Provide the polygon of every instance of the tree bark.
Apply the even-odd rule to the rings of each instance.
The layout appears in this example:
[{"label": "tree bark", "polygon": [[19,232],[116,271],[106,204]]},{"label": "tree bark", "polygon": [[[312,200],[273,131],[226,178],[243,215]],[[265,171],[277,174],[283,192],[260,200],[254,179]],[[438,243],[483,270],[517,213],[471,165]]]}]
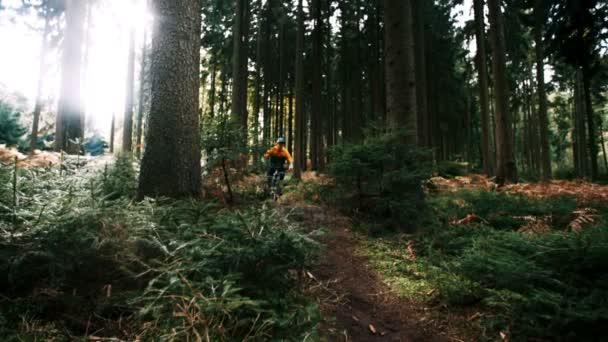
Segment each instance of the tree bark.
[{"label": "tree bark", "polygon": [[501,10],[501,0],[488,0],[491,28],[491,38],[494,76],[496,125],[497,157],[497,179],[499,184],[503,184],[507,182],[517,182],[517,168],[514,155],[513,143],[511,137],[511,116],[509,110],[509,93],[506,75],[506,50],[504,34],[503,17]]},{"label": "tree bark", "polygon": [[34,155],[38,140],[38,134],[40,117],[43,105],[43,86],[45,75],[45,71],[46,51],[48,47],[48,37],[51,31],[48,4],[44,3],[45,8],[43,9],[44,13],[44,22],[45,20],[44,28],[41,40],[41,45],[39,65],[39,69],[36,101],[33,115],[33,119],[30,143],[30,155]]},{"label": "tree bark", "polygon": [[209,116],[210,118],[214,118],[215,114],[216,94],[217,70],[217,66],[212,60],[211,69],[211,74],[209,96]]},{"label": "tree bark", "polygon": [[71,154],[79,153],[79,145],[71,142],[82,137],[83,108],[81,82],[82,76],[83,52],[82,46],[84,35],[84,29],[86,2],[78,0],[66,0],[66,25],[64,33],[63,50],[61,69],[61,84],[56,123],[55,151],[64,151]]},{"label": "tree bark", "polygon": [[126,153],[132,153],[133,121],[134,91],[135,69],[135,31],[133,27],[131,28],[130,37],[128,61],[126,84],[126,94],[124,111],[123,122],[123,128],[122,151]]},{"label": "tree bark", "polygon": [[429,130],[427,103],[427,85],[425,39],[425,29],[424,0],[414,0],[413,3],[416,15],[414,16],[415,30],[415,48],[416,86],[416,97],[418,128],[418,139],[421,146],[430,147]]},{"label": "tree bark", "polygon": [[480,105],[480,110],[482,133],[481,147],[484,173],[487,175],[494,175],[494,158],[490,152],[491,148],[490,128],[488,83],[487,64],[485,41],[484,8],[484,0],[474,0],[475,24],[475,28],[477,51],[477,60],[478,78]]},{"label": "tree bark", "polygon": [[306,116],[304,108],[304,92],[305,88],[304,69],[303,57],[304,49],[304,40],[305,32],[303,7],[302,0],[298,0],[297,15],[296,59],[296,108],[295,147],[295,164],[294,168],[296,179],[301,179],[301,173],[306,167],[306,141],[305,137],[306,123]]},{"label": "tree bark", "polygon": [[590,162],[591,179],[595,182],[598,178],[598,149],[596,137],[596,127],[591,96],[591,78],[590,71],[585,68],[582,71],[584,97],[585,111],[587,122],[587,133]]},{"label": "tree bark", "polygon": [[321,144],[322,132],[321,128],[322,110],[322,51],[323,47],[322,30],[322,12],[320,0],[313,0],[312,5],[312,16],[314,23],[312,35],[312,90],[311,136],[311,166],[312,170],[319,170],[321,154]]},{"label": "tree bark", "polygon": [[385,0],[385,33],[386,55],[386,86],[387,108],[387,118],[389,125],[395,128],[405,128],[407,131],[406,144],[417,144],[417,138],[416,81],[414,63],[414,39],[411,0]]},{"label": "tree bark", "polygon": [[232,101],[231,117],[234,122],[238,122],[245,130],[247,127],[247,51],[248,44],[249,10],[248,0],[236,0],[236,6],[235,21],[233,25],[233,55],[232,66],[233,78]]},{"label": "tree bark", "polygon": [[179,198],[190,197],[199,197],[201,193],[201,164],[199,112],[200,39],[201,29],[200,0],[156,0],[155,12],[161,20],[155,20],[151,56],[151,78],[152,94],[145,153],[142,160],[138,194],[138,198],[142,199],[146,196]]},{"label": "tree bark", "polygon": [[115,137],[115,118],[116,116],[113,112],[112,115],[111,123],[110,136],[110,145],[109,147],[110,153],[114,153]]},{"label": "tree bark", "polygon": [[535,25],[534,30],[536,63],[537,85],[537,93],[539,101],[539,116],[541,157],[542,173],[542,180],[547,181],[551,178],[552,174],[551,165],[551,154],[549,142],[547,104],[547,97],[545,88],[544,67],[544,51],[543,34],[545,19],[543,8],[543,4],[544,0],[535,0]]},{"label": "tree bark", "polygon": [[[147,31],[148,30],[144,29],[144,35],[141,56],[140,68],[139,81],[139,97],[137,122],[136,141],[136,157],[140,160],[143,147],[142,145],[144,116],[145,100],[145,85],[147,57]],[[148,2],[146,2],[146,7],[149,7]]]}]

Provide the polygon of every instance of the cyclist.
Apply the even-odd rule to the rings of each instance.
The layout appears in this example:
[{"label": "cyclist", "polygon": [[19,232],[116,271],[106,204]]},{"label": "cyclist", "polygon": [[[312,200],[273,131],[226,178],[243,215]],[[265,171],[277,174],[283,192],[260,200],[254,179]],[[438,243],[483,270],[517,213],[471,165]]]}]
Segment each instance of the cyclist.
[{"label": "cyclist", "polygon": [[272,184],[272,179],[275,173],[275,172],[279,172],[280,180],[283,180],[285,176],[285,163],[289,161],[289,171],[293,171],[293,160],[291,155],[285,146],[286,142],[285,138],[280,137],[274,147],[270,148],[265,154],[264,156],[270,163],[269,168],[267,174],[267,187],[269,190]]}]

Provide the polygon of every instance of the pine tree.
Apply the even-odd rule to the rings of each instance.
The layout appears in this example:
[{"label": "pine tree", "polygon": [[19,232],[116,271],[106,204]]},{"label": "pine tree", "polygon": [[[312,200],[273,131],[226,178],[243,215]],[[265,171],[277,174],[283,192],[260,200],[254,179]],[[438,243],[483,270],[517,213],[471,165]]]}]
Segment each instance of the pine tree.
[{"label": "pine tree", "polygon": [[174,198],[187,197],[198,197],[201,193],[201,160],[198,104],[200,53],[201,8],[198,0],[175,1],[171,0],[157,0],[155,4],[155,12],[165,20],[156,20],[151,51],[151,87],[152,95],[145,152],[142,160],[138,194],[139,199],[145,196],[165,196]]}]

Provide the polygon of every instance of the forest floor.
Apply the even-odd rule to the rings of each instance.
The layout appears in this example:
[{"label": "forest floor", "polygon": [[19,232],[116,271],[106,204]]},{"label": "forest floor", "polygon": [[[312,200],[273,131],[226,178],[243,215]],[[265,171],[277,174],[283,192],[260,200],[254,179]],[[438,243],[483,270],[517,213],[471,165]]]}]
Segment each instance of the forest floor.
[{"label": "forest floor", "polygon": [[287,195],[279,205],[279,210],[292,221],[298,222],[310,230],[324,229],[325,233],[318,241],[324,246],[318,264],[306,274],[310,280],[308,286],[312,296],[316,297],[325,317],[320,331],[323,341],[459,341],[462,334],[457,326],[460,318],[449,317],[440,318],[439,308],[432,308],[420,301],[413,301],[399,296],[382,278],[370,263],[363,250],[360,237],[349,218],[335,209],[308,201],[304,201],[298,196]]},{"label": "forest floor", "polygon": [[[450,340],[432,323],[424,320],[426,308],[399,297],[385,284],[369,263],[366,257],[361,254],[357,239],[352,230],[348,219],[330,209],[318,207],[309,207],[307,211],[319,211],[326,214],[307,215],[311,227],[325,226],[329,231],[321,240],[324,245],[324,253],[316,267],[310,271],[308,276],[329,295],[321,304],[326,320],[322,333],[328,341],[437,341]],[[326,222],[317,222],[319,216]]]}]

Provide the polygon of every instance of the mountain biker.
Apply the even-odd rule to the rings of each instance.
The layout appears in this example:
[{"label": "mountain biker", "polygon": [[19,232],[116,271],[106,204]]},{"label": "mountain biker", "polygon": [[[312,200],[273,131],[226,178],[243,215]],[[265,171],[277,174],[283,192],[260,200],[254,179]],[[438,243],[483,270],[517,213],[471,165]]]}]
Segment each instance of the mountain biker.
[{"label": "mountain biker", "polygon": [[278,172],[281,180],[283,180],[285,176],[285,163],[289,161],[289,171],[293,171],[293,159],[286,147],[286,141],[284,137],[280,137],[274,147],[271,148],[265,153],[264,158],[270,161],[270,163],[267,175],[268,182],[267,185],[269,189],[272,184],[272,179],[275,173]]}]

